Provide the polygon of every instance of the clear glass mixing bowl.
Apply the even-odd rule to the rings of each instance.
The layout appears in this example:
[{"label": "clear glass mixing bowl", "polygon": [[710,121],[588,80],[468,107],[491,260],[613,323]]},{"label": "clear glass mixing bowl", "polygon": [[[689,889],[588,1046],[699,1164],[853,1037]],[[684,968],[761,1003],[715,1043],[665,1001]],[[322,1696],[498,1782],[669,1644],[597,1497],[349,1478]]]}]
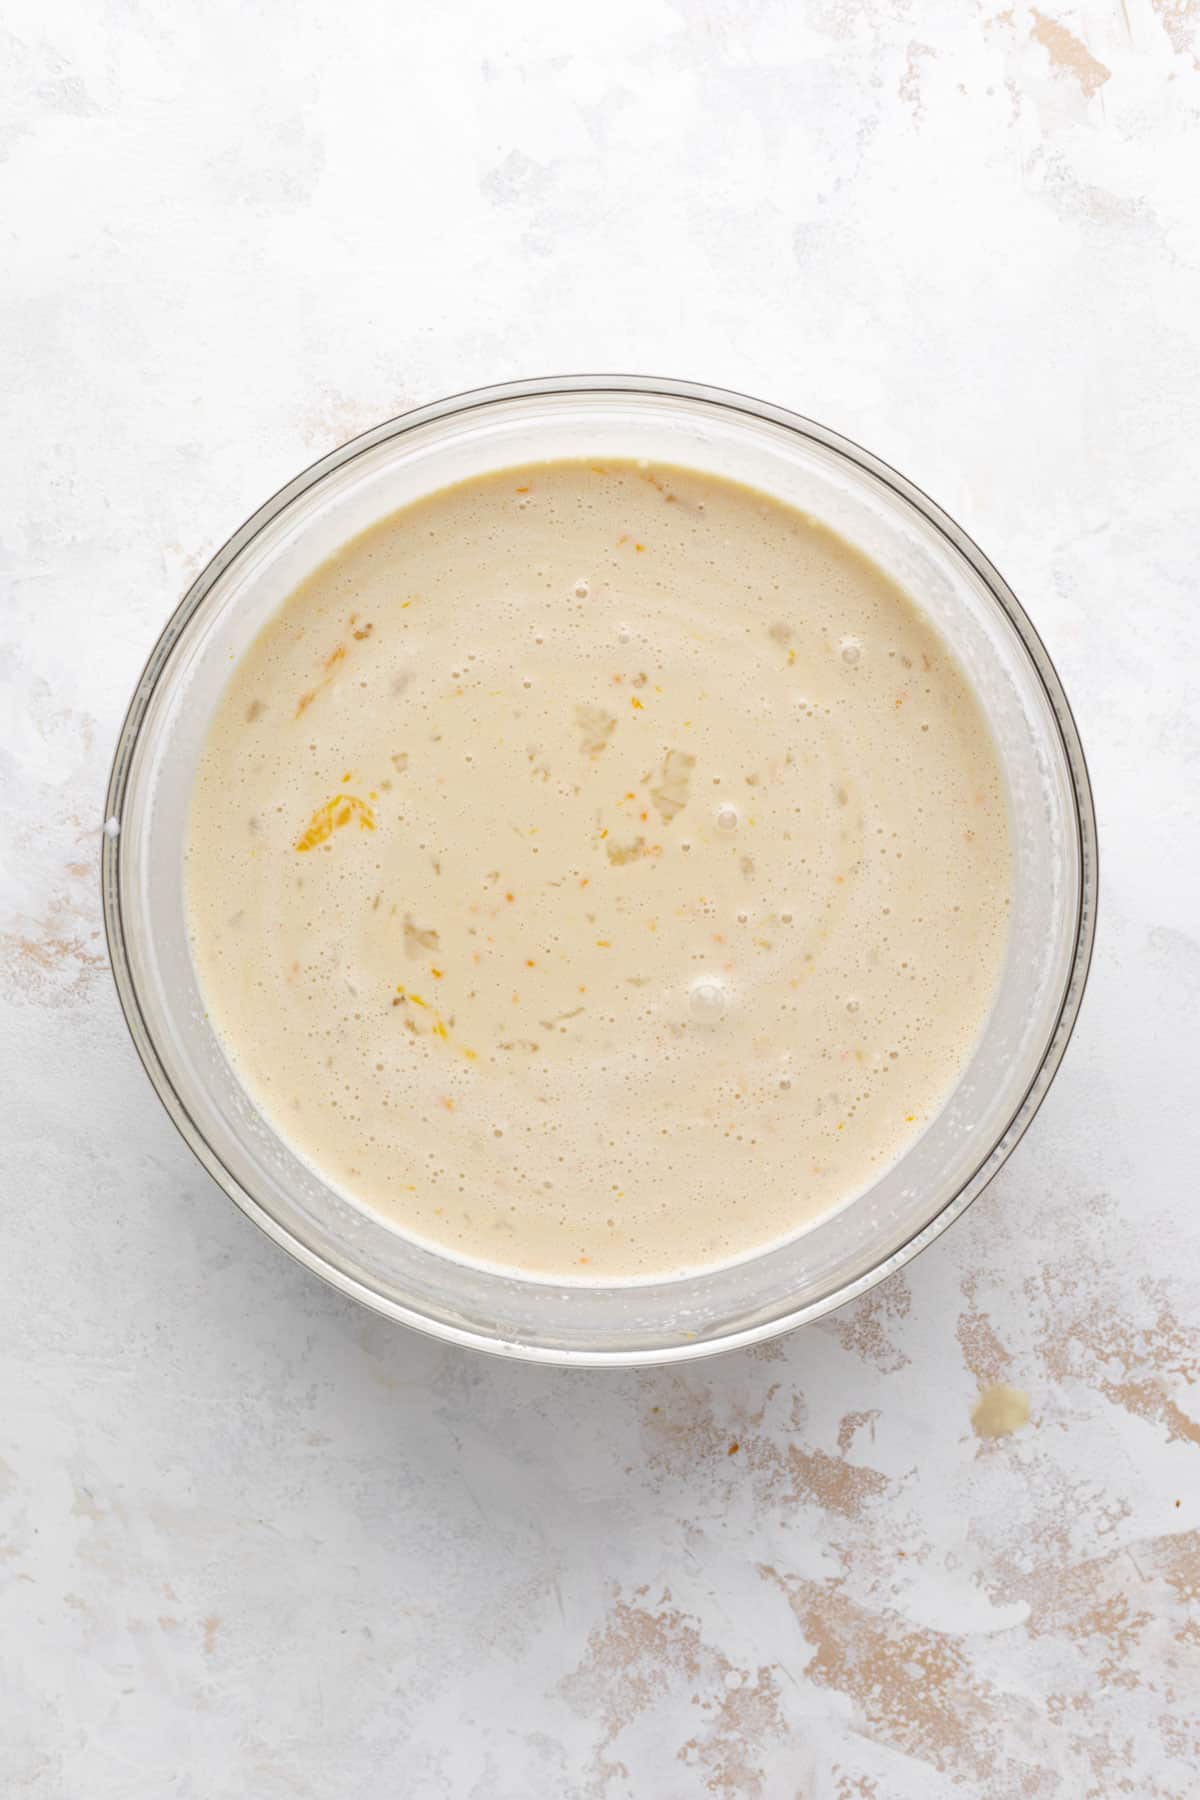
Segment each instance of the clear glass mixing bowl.
[{"label": "clear glass mixing bowl", "polygon": [[[102,869],[105,920],[116,983],[134,1042],[164,1105],[189,1145],[228,1195],[280,1245],[343,1291],[392,1318],[465,1345],[535,1360],[594,1365],[665,1362],[750,1343],[827,1313],[899,1268],[959,1216],[998,1170],[1032,1119],[1060,1062],[1080,1004],[1093,941],[1096,886],[1095,820],[1084,757],[1062,686],[1030,622],[999,574],[954,523],[904,478],[822,425],[729,392],[651,378],[590,376],[520,382],[447,399],[380,426],[323,458],[263,506],[212,559],[170,619],[137,686],[118,742],[108,795]],[[865,1195],[781,1246],[696,1276],[626,1285],[565,1284],[484,1270],[421,1246],[329,1187],[277,1136],[239,1084],[207,1019],[185,932],[182,849],[190,789],[201,742],[232,663],[303,577],[366,525],[429,492],[473,475],[530,460],[586,455],[637,457],[692,466],[760,488],[823,520],[872,556],[931,616],[973,679],[1000,751],[1013,819],[1015,871],[1011,936],[998,997],[974,1055],[943,1109],[912,1147]]]}]

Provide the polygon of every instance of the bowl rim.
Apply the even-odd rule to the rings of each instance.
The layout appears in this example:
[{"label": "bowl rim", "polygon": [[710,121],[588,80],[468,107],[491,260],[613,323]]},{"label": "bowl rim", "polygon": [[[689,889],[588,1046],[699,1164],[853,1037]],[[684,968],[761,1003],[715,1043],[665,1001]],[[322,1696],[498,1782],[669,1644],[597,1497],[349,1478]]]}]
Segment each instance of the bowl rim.
[{"label": "bowl rim", "polygon": [[[1074,1032],[1094,952],[1099,879],[1097,829],[1090,776],[1078,728],[1056,668],[1030,618],[1001,574],[957,522],[909,479],[845,435],[787,408],[722,387],[678,379],[614,373],[533,377],[472,389],[402,412],[329,451],[275,492],[219,547],[179,600],[145,661],[119,730],[107,787],[100,864],[101,897],[108,955],[120,1004],[134,1047],[166,1112],[185,1143],[232,1202],[290,1256],[368,1309],[443,1341],[522,1361],[574,1367],[630,1367],[694,1360],[764,1341],[817,1319],[858,1297],[914,1259],[964,1213],[1000,1170],[1038,1112]],[[379,1293],[295,1238],[230,1172],[200,1131],[166,1069],[144,1017],[127,944],[120,883],[120,820],[141,732],[158,684],[172,654],[217,580],[254,539],[298,497],[379,443],[439,419],[513,400],[559,395],[576,396],[626,394],[705,403],[783,427],[841,456],[913,507],[975,571],[1023,644],[1047,698],[1070,777],[1079,877],[1073,950],[1059,1008],[1040,1062],[1002,1134],[956,1193],[917,1232],[855,1279],[814,1300],[724,1336],[644,1347],[566,1349],[499,1338],[433,1317]]]}]

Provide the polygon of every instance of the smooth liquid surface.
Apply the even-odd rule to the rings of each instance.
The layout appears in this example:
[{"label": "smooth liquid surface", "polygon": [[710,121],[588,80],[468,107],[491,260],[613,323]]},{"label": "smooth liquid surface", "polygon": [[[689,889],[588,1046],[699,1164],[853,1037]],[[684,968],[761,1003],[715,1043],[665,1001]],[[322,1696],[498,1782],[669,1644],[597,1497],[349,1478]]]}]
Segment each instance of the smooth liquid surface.
[{"label": "smooth liquid surface", "polygon": [[819,524],[755,491],[680,468],[562,462],[505,471],[436,494],[362,534],[302,585],[236,666],[203,750],[192,801],[185,869],[194,956],[212,1018],[243,1083],[280,1133],[331,1182],[430,1243],[494,1265],[585,1280],[671,1274],[751,1253],[860,1192],[896,1159],[944,1100],[980,1032],[1001,970],[1009,899],[1009,828],[994,746],[966,680],[942,639],[880,570]]}]

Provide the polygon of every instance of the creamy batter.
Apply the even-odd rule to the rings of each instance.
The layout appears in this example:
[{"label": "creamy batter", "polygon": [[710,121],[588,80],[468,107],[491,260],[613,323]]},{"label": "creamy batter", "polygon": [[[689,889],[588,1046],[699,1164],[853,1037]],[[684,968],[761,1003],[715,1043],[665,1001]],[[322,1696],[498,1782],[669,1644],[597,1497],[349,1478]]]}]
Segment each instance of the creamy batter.
[{"label": "creamy batter", "polygon": [[240,1079],[274,1126],[326,1179],[408,1232],[460,1256],[539,1275],[589,1279],[665,1276],[751,1253],[862,1192],[895,1160],[941,1105],[977,1038],[999,980],[1011,886],[1008,817],[994,745],[965,677],[935,629],[877,567],[818,523],[758,492],[682,468],[611,461],[538,464],[463,483],[406,508],[346,545],[295,592],[235,668],[201,754],[188,830],[186,876],[194,957],[211,1016]]}]

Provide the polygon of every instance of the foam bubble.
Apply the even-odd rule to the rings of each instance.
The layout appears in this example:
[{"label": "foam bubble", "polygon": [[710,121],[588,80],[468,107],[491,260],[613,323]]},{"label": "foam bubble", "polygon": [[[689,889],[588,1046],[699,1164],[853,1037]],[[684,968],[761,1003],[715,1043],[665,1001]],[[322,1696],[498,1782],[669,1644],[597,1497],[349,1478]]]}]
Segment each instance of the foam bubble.
[{"label": "foam bubble", "polygon": [[692,983],[689,993],[689,1013],[697,1023],[712,1025],[719,1023],[728,1009],[728,995],[724,983],[719,977],[707,975],[698,978]]}]

